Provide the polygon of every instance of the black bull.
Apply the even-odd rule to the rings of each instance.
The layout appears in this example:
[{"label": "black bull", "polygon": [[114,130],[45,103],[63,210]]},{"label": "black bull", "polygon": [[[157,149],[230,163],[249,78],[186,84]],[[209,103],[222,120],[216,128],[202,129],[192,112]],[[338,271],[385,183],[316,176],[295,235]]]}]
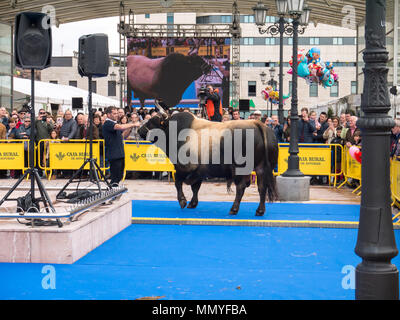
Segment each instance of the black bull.
[{"label": "black bull", "polygon": [[[169,117],[160,113],[149,120],[139,128],[139,134],[144,139],[153,140],[166,154],[172,161],[176,169],[175,183],[179,203],[182,209],[186,207],[187,201],[182,190],[183,183],[190,185],[193,192],[193,196],[187,208],[196,208],[198,204],[198,192],[203,181],[208,178],[226,178],[228,183],[228,190],[233,181],[236,186],[236,197],[229,214],[234,215],[238,213],[241,200],[247,187],[251,185],[251,172],[255,170],[260,198],[260,202],[256,212],[257,217],[265,214],[265,203],[267,195],[270,202],[277,200],[276,183],[273,170],[277,164],[278,154],[278,145],[274,132],[258,120],[242,120],[217,123],[197,118],[192,113],[182,112]],[[239,161],[236,151],[239,145],[242,157],[244,151],[253,153],[246,155],[246,159],[252,160],[251,167],[246,169],[246,163]],[[164,133],[166,139],[164,143],[158,143],[157,138],[153,139],[148,135],[154,133],[155,129],[160,133]],[[214,139],[221,143],[217,145],[219,160],[212,159],[215,145],[210,142]],[[204,132],[210,133],[204,142]],[[190,155],[195,157],[190,157],[190,161],[185,157]],[[180,138],[180,132],[184,134]],[[232,160],[226,163],[226,159]],[[227,152],[235,153],[228,155]],[[186,133],[191,131],[192,135]],[[172,129],[176,131],[174,135]],[[227,137],[232,137],[231,141]]]}]

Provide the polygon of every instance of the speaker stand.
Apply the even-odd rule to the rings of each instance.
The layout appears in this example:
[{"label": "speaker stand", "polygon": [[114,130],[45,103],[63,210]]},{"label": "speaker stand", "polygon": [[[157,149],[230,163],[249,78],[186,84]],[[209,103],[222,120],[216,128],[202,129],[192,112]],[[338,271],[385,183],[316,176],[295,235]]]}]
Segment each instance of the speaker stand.
[{"label": "speaker stand", "polygon": [[[102,194],[102,189],[100,183],[103,182],[107,185],[108,189],[112,189],[111,184],[107,180],[101,169],[96,161],[93,157],[93,121],[92,98],[92,76],[88,76],[88,86],[89,90],[88,105],[89,119],[88,117],[89,125],[89,158],[85,160],[81,167],[75,172],[64,187],[59,192],[56,197],[58,199],[65,199],[66,197],[64,192],[71,183],[78,183],[82,182],[81,177],[84,171],[87,164],[89,164],[89,177],[88,181],[96,184],[100,195]],[[78,181],[74,181],[74,180],[79,177]],[[101,179],[98,178],[100,173]],[[87,190],[87,187],[84,189]]]},{"label": "speaker stand", "polygon": [[[17,182],[7,193],[0,201],[0,206],[6,201],[18,201],[18,199],[9,199],[10,195],[14,192],[24,179],[29,175],[31,184],[30,190],[29,192],[32,200],[32,206],[26,212],[39,211],[39,203],[42,202],[47,212],[55,212],[53,204],[48,194],[34,165],[35,139],[36,134],[35,133],[36,128],[35,127],[35,98],[34,87],[35,79],[34,77],[35,73],[35,69],[31,68],[31,110],[30,108],[31,115],[31,131],[29,145],[29,168],[24,174]],[[39,192],[40,192],[41,196],[40,198],[35,198],[35,182],[37,183]],[[62,227],[63,225],[59,219],[56,219],[58,226]],[[32,225],[34,225],[35,220],[36,219],[32,220]],[[23,218],[23,214],[21,214],[21,218]]]}]

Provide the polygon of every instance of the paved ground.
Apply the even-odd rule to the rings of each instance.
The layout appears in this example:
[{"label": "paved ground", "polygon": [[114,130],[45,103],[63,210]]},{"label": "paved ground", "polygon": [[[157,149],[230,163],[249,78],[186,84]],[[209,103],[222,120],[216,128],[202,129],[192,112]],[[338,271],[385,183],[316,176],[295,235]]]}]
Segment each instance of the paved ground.
[{"label": "paved ground", "polygon": [[[176,200],[176,190],[173,182],[154,180],[125,180],[124,183],[129,191],[128,196],[134,200]],[[346,187],[339,189],[327,186],[311,186],[310,191],[310,203],[360,204],[360,196],[352,194],[352,190]],[[207,182],[202,185],[199,194],[199,201],[234,201],[235,193],[227,193],[225,182]],[[65,186],[68,180],[61,179],[57,180],[42,180],[48,193],[54,201],[56,195],[61,188]],[[247,189],[242,201],[247,202],[259,202],[259,197],[256,185],[253,184]],[[6,193],[17,181],[10,179],[0,180],[0,196],[3,197]],[[30,190],[30,181],[24,181],[13,194],[12,197],[24,195]],[[192,194],[190,186],[184,185],[184,193],[189,201]],[[79,190],[83,190],[88,187],[95,187],[94,185],[83,181],[79,186]],[[69,191],[76,189],[77,184],[70,184]]]}]

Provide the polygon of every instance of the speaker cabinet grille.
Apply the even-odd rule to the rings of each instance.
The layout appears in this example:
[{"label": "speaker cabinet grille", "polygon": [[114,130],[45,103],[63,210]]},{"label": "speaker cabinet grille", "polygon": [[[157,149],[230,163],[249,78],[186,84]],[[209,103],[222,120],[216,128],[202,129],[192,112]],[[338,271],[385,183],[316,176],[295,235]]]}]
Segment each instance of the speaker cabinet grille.
[{"label": "speaker cabinet grille", "polygon": [[108,75],[109,63],[108,36],[104,34],[94,34],[90,35],[86,35],[79,38],[79,50],[78,67],[78,71],[81,76],[104,77]]},{"label": "speaker cabinet grille", "polygon": [[14,46],[15,56],[15,66],[25,69],[45,69],[51,65],[52,44],[51,27],[43,27],[48,25],[46,21],[49,17],[42,13],[23,12],[17,15],[15,21],[15,42]]}]

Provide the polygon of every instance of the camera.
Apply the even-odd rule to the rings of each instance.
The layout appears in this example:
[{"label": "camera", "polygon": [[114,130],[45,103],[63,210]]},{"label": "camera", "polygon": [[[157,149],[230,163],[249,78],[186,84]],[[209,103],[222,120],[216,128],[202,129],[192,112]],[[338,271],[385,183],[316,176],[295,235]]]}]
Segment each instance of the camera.
[{"label": "camera", "polygon": [[200,101],[200,105],[203,106],[206,104],[207,94],[207,90],[205,86],[203,86],[199,89],[199,93],[198,96]]}]

